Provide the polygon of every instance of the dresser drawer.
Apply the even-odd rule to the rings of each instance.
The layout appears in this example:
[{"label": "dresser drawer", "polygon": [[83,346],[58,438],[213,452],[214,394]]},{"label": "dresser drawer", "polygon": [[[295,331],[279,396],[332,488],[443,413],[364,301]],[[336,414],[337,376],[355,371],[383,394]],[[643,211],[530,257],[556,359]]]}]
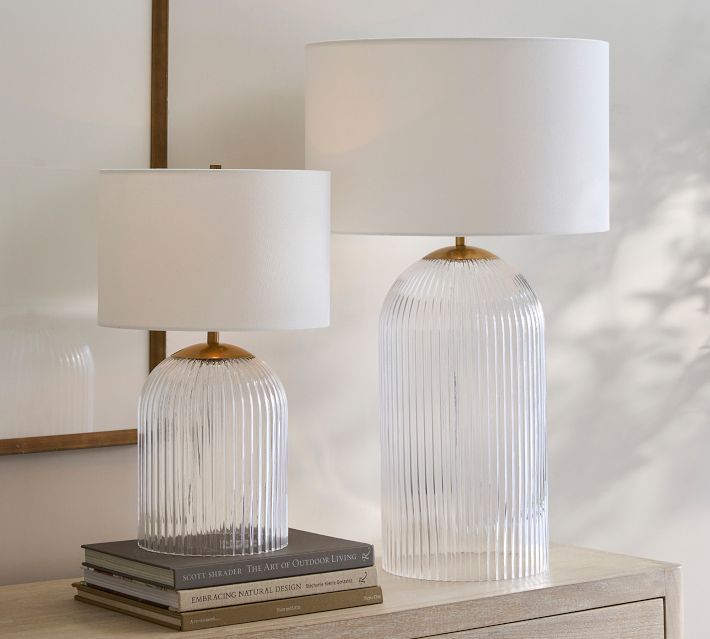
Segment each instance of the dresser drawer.
[{"label": "dresser drawer", "polygon": [[662,598],[619,605],[501,625],[485,628],[438,635],[437,639],[664,639],[664,608]]}]

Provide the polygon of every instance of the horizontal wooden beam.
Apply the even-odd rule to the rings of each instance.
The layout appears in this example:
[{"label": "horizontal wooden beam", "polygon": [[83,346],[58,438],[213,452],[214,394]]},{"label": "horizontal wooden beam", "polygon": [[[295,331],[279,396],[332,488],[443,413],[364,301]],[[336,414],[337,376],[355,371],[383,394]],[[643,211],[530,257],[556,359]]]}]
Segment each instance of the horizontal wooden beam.
[{"label": "horizontal wooden beam", "polygon": [[0,440],[0,455],[21,454],[77,449],[132,445],[137,444],[137,429],[124,429],[106,431],[17,438]]}]

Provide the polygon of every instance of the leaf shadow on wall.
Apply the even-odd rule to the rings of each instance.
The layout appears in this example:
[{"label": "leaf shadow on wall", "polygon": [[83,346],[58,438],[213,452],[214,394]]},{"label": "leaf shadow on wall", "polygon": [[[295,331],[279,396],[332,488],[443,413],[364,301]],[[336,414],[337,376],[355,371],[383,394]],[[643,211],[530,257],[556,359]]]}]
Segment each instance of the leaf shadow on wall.
[{"label": "leaf shadow on wall", "polygon": [[549,435],[553,538],[609,547],[610,537],[618,550],[652,552],[679,522],[692,523],[702,505],[708,517],[707,498],[710,482],[706,461],[710,446],[710,181],[709,130],[691,118],[652,139],[643,153],[613,152],[612,232],[598,236],[544,239],[538,249],[547,253],[530,269],[543,302],[547,318]]}]

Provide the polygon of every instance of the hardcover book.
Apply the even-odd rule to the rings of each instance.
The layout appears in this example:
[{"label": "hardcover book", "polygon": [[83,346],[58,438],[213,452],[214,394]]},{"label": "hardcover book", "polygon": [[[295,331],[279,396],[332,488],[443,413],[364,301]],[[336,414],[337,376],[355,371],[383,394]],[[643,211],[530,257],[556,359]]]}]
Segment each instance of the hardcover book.
[{"label": "hardcover book", "polygon": [[217,608],[202,611],[178,612],[89,586],[82,582],[73,584],[77,590],[76,600],[113,610],[176,629],[186,631],[279,618],[298,615],[382,603],[382,593],[380,587],[373,587],[294,597],[272,601]]},{"label": "hardcover book", "polygon": [[284,549],[268,553],[228,557],[222,556],[182,556],[150,552],[139,548],[136,540],[132,540],[82,545],[86,552],[84,565],[140,580],[181,590],[247,582],[367,567],[374,565],[374,553],[372,545],[289,528],[289,543]]},{"label": "hardcover book", "polygon": [[179,612],[183,612],[275,600],[304,595],[321,594],[331,592],[377,586],[377,571],[372,567],[258,581],[234,585],[228,585],[182,590],[177,590],[144,582],[89,568],[84,568],[84,580],[86,584],[167,607]]}]

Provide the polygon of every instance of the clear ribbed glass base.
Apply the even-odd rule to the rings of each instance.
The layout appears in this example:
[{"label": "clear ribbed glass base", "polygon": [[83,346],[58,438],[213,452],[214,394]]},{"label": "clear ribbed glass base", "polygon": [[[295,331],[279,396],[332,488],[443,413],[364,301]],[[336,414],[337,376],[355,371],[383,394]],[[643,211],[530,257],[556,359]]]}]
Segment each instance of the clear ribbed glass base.
[{"label": "clear ribbed glass base", "polygon": [[256,359],[199,360],[170,357],[155,368],[147,380],[139,405],[139,546],[150,551],[184,555],[241,555],[276,550],[287,545],[287,403],[283,386],[267,365]]},{"label": "clear ribbed glass base", "polygon": [[438,580],[495,580],[530,576],[546,570],[548,562],[548,534],[545,407],[544,330],[542,308],[527,281],[499,259],[426,259],[413,264],[395,283],[386,298],[380,320],[380,364],[383,530],[383,569],[401,576]]}]

